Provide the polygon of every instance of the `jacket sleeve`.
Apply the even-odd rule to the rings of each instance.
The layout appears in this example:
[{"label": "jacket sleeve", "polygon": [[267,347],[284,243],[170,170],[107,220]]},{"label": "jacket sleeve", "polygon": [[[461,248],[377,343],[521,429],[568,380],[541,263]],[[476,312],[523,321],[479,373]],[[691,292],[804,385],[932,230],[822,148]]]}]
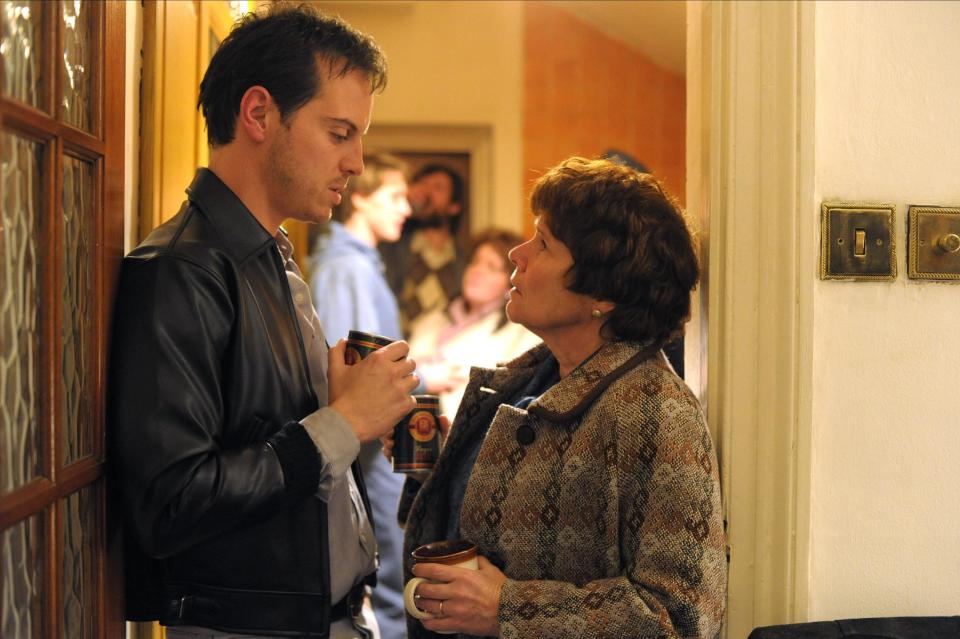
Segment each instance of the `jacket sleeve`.
[{"label": "jacket sleeve", "polygon": [[[223,354],[235,328],[233,303],[226,284],[209,270],[188,261],[167,255],[144,261],[127,259],[122,270],[115,311],[110,378],[110,441],[114,471],[129,527],[147,553],[157,558],[170,556],[227,530],[252,522],[315,492],[319,479],[320,459],[310,437],[298,422],[289,422],[265,441],[237,448],[221,448],[226,408],[221,392]],[[250,432],[265,431],[265,424],[250,424]]]},{"label": "jacket sleeve", "polygon": [[624,571],[619,576],[578,584],[549,580],[507,581],[502,588],[499,612],[502,638],[658,637],[692,637],[713,639],[719,633],[725,607],[726,559],[716,460],[701,411],[693,404],[672,402],[669,408],[661,408],[659,416],[642,426],[618,427],[616,433],[615,476],[618,483],[620,555]]}]

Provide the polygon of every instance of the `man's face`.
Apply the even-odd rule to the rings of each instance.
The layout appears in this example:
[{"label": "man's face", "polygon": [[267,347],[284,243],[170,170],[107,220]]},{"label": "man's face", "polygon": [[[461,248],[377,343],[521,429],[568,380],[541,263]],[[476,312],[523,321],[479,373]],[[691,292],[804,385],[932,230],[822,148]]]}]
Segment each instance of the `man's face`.
[{"label": "man's face", "polygon": [[445,215],[450,216],[456,215],[460,210],[460,204],[452,202],[453,194],[453,182],[449,175],[442,171],[438,171],[423,176],[415,182],[410,184],[408,198],[416,218],[426,218]]},{"label": "man's face", "polygon": [[[321,91],[280,124],[268,150],[266,172],[271,206],[286,218],[315,223],[329,221],[332,207],[338,204],[348,179],[361,173],[363,169],[361,137],[369,127],[373,102],[369,78],[362,72],[354,69],[343,77],[330,78],[321,70]],[[326,69],[327,65],[318,63],[318,68]]]},{"label": "man's face", "polygon": [[383,173],[381,186],[368,196],[357,194],[353,196],[354,215],[364,219],[376,242],[395,242],[400,238],[404,222],[411,213],[411,209],[407,199],[408,189],[404,175],[399,171],[390,170]]}]

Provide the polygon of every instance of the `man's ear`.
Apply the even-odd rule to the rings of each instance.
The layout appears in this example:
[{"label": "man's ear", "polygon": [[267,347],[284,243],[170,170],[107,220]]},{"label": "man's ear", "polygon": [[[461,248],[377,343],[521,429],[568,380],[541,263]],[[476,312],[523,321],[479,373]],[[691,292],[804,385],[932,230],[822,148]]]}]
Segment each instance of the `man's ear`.
[{"label": "man's ear", "polygon": [[363,209],[364,205],[368,198],[358,191],[354,191],[350,194],[351,210],[355,213]]},{"label": "man's ear", "polygon": [[451,202],[446,208],[447,214],[452,216],[460,213],[462,208],[460,203],[455,202]]},{"label": "man's ear", "polygon": [[263,86],[255,85],[247,89],[241,99],[236,128],[238,136],[242,134],[254,142],[262,142],[266,139],[271,123],[271,119],[279,114],[269,92]]}]

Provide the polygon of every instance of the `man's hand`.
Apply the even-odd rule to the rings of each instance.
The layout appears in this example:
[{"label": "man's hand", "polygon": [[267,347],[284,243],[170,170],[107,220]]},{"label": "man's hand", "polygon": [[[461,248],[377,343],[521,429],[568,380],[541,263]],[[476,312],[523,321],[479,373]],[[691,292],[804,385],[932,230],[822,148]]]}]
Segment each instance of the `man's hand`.
[{"label": "man's hand", "polygon": [[419,381],[414,372],[416,366],[414,361],[407,357],[410,348],[405,341],[398,341],[372,352],[363,361],[351,366],[346,365],[344,358],[346,341],[342,339],[329,351],[329,367],[328,372],[330,407],[338,411],[348,421],[361,444],[376,439],[387,432],[417,405],[410,393],[417,387]]}]

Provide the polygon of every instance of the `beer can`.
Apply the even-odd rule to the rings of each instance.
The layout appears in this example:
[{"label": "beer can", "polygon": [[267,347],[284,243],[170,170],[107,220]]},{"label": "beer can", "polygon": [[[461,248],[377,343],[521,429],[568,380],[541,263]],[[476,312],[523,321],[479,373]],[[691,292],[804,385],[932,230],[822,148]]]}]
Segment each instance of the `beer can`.
[{"label": "beer can", "polygon": [[377,334],[355,330],[349,330],[345,352],[345,361],[347,365],[352,365],[358,363],[372,352],[392,343],[394,340]]},{"label": "beer can", "polygon": [[394,428],[393,471],[402,473],[432,470],[439,456],[440,450],[439,409],[439,397],[435,395],[415,395],[417,406]]}]

